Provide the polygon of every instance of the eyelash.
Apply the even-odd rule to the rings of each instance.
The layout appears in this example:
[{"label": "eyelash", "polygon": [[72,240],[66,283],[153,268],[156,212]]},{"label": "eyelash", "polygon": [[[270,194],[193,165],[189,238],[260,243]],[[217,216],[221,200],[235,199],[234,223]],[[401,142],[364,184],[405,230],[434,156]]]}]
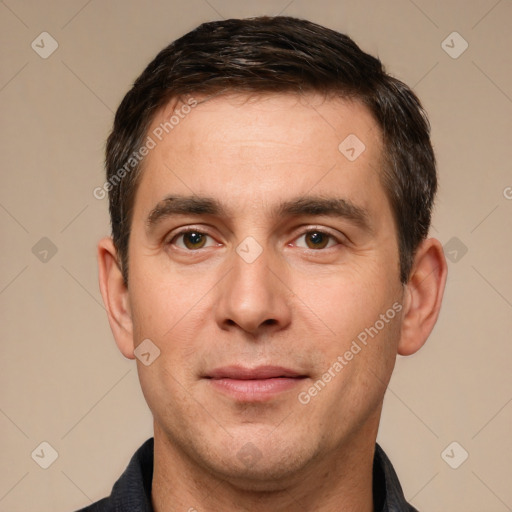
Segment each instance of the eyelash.
[{"label": "eyelash", "polygon": [[[204,235],[213,239],[213,237],[207,233],[199,229],[197,229],[192,227],[188,227],[181,230],[177,233],[173,235],[169,241],[168,240],[167,244],[172,245],[174,244],[175,240],[189,233],[196,233],[202,235]],[[190,252],[196,252],[201,249],[198,249],[194,250],[179,248]]]},{"label": "eyelash", "polygon": [[343,245],[343,243],[340,239],[340,237],[338,237],[328,231],[321,228],[316,228],[312,227],[314,228],[309,228],[305,231],[300,234],[299,236],[294,238],[295,241],[302,237],[303,237],[309,234],[316,233],[320,234],[329,238],[327,244],[331,242],[335,242],[335,244],[327,247],[318,249],[314,249],[307,247],[302,248],[315,253],[324,251],[333,247],[336,245]]},{"label": "eyelash", "polygon": [[[328,243],[332,241],[339,245],[343,245],[345,244],[344,240],[340,240],[341,237],[336,236],[324,229],[312,226],[293,239],[295,241],[302,237],[312,233],[318,233],[328,237],[329,239]],[[211,235],[199,229],[192,227],[187,227],[174,234],[166,244],[173,245],[177,239],[189,233],[195,233],[206,236],[213,239]],[[319,249],[304,248],[305,250],[313,252],[320,252],[332,248],[333,246]],[[196,249],[188,249],[180,247],[179,249],[189,252],[197,252],[203,248],[203,247]]]}]

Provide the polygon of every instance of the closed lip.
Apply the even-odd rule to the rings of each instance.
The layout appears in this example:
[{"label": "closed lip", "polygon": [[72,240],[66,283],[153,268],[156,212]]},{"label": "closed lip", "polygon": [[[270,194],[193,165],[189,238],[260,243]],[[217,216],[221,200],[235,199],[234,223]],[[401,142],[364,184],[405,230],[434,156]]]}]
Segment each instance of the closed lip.
[{"label": "closed lip", "polygon": [[277,378],[304,378],[308,376],[306,375],[294,370],[282,366],[268,365],[264,365],[252,368],[238,365],[232,365],[230,366],[220,367],[208,372],[205,376],[205,378],[212,379],[223,379],[246,380],[259,380]]}]

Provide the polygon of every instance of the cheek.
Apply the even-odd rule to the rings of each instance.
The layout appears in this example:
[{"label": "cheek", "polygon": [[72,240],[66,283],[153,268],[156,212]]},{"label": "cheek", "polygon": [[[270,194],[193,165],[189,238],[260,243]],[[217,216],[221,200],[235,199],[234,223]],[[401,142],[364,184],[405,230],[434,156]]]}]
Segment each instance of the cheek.
[{"label": "cheek", "polygon": [[162,269],[159,261],[148,258],[143,261],[135,261],[131,268],[137,270],[130,277],[130,298],[134,328],[138,336],[161,339],[172,337],[175,332],[185,333],[185,338],[187,331],[193,332],[204,318],[204,309],[208,300],[204,300],[215,285],[216,281],[213,275],[206,276],[201,274],[182,273],[167,269]]},{"label": "cheek", "polygon": [[166,410],[170,401],[176,407],[187,402],[189,395],[183,391],[194,385],[198,370],[198,360],[205,349],[205,340],[211,339],[206,335],[212,317],[210,297],[208,293],[213,284],[200,279],[192,281],[188,278],[175,274],[171,276],[153,270],[154,275],[150,272],[144,274],[143,278],[135,279],[131,292],[133,299],[132,314],[135,345],[148,338],[158,347],[160,354],[151,366],[146,367],[137,362],[142,389],[149,405],[155,414],[157,409]]},{"label": "cheek", "polygon": [[388,275],[375,265],[373,269],[368,265],[364,268],[340,269],[327,275],[306,279],[294,280],[292,287],[300,301],[304,303],[303,313],[307,315],[311,321],[330,333],[335,341],[335,350],[341,350],[346,344],[351,342],[359,333],[372,326],[392,305],[396,299],[393,292],[395,287],[383,277]]},{"label": "cheek", "polygon": [[204,424],[207,420],[204,416],[204,410],[197,407],[197,398],[192,398],[196,393],[194,388],[186,378],[186,372],[183,368],[182,361],[168,361],[165,354],[148,367],[138,364],[139,379],[142,391],[149,408],[158,424],[164,425],[179,436],[186,432],[190,432],[191,426]]}]

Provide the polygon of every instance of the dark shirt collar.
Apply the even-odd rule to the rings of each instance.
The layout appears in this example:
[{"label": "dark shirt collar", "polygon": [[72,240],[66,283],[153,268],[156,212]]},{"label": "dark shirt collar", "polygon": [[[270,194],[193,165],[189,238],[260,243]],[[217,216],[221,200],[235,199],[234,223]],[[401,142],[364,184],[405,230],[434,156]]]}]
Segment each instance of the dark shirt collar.
[{"label": "dark shirt collar", "polygon": [[[153,457],[154,441],[152,437],[144,443],[133,456],[126,470],[115,484],[110,496],[78,512],[153,512],[151,501],[151,491],[153,471]],[[404,495],[397,476],[390,461],[380,446],[376,444],[373,468],[373,483],[374,505],[376,512],[418,512],[406,502]]]}]

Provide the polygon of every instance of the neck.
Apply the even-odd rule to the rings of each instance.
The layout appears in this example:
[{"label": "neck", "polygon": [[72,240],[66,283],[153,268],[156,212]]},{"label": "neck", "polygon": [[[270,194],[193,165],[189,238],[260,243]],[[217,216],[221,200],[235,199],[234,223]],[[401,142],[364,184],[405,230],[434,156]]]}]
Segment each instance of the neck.
[{"label": "neck", "polygon": [[237,511],[266,512],[270,510],[284,512],[300,510],[306,512],[332,512],[336,511],[351,512],[373,512],[372,473],[377,426],[370,428],[370,432],[361,432],[328,455],[323,454],[312,461],[297,474],[291,475],[281,482],[271,478],[265,485],[258,481],[258,490],[249,482],[234,481],[191,458],[155,425],[154,468],[152,490],[152,501],[155,512],[173,512],[177,511],[216,512],[220,510],[232,510],[235,503]]}]

